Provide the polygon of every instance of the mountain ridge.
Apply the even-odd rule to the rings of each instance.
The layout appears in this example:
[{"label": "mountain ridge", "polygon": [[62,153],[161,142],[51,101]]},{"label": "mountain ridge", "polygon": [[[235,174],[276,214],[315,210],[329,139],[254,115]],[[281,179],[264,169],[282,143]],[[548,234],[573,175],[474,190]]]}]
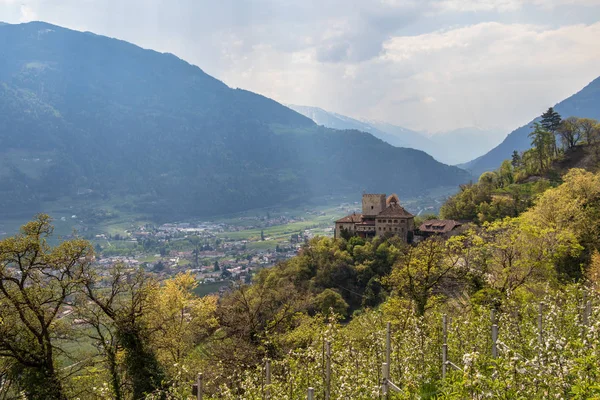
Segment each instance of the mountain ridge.
[{"label": "mountain ridge", "polygon": [[75,200],[80,189],[101,199],[115,200],[120,208],[169,218],[213,215],[281,204],[301,203],[314,196],[354,193],[361,190],[401,192],[403,196],[416,196],[436,187],[454,185],[469,179],[465,171],[439,163],[422,151],[393,147],[367,133],[356,131],[338,131],[317,126],[312,120],[266,97],[241,89],[234,89],[195,66],[171,54],[148,50],[121,40],[76,31],[41,22],[0,26],[0,178],[0,212],[7,214],[40,212],[45,202],[65,197]]},{"label": "mountain ridge", "polygon": [[[394,146],[411,148],[423,151],[431,155],[438,161],[451,165],[458,165],[461,161],[482,153],[490,148],[489,141],[490,131],[475,127],[458,128],[447,132],[440,132],[430,135],[399,126],[383,121],[364,119],[357,119],[333,112],[318,107],[287,104],[287,106],[312,119],[315,123],[334,129],[357,129],[368,132]],[[465,144],[470,145],[465,148]]]}]

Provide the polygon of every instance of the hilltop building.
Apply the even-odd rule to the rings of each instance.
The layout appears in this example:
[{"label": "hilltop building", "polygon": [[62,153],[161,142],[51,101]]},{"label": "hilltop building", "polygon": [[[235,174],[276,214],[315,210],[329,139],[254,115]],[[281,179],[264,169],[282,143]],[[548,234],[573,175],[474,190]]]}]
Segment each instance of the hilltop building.
[{"label": "hilltop building", "polygon": [[452,220],[444,220],[434,219],[425,221],[420,225],[419,230],[420,235],[424,237],[435,235],[446,235],[463,225],[460,222]]},{"label": "hilltop building", "polygon": [[378,236],[392,235],[401,237],[406,242],[411,242],[413,237],[414,225],[414,216],[405,210],[400,204],[398,196],[394,194],[386,198],[386,194],[363,194],[362,201],[362,214],[358,214],[354,213],[340,219],[335,222],[335,237],[342,237],[346,235],[367,238]]}]

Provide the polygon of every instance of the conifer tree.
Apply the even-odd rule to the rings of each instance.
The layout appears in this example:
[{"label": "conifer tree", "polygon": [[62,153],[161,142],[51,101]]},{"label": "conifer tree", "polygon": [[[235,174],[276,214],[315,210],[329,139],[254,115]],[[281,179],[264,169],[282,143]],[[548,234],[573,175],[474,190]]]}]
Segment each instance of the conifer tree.
[{"label": "conifer tree", "polygon": [[521,164],[521,157],[518,151],[516,150],[514,150],[512,156],[511,165],[515,168],[519,167]]},{"label": "conifer tree", "polygon": [[548,132],[552,134],[552,153],[555,154],[557,153],[557,149],[555,139],[555,137],[560,126],[562,119],[560,115],[551,107],[545,112],[541,116],[541,124],[544,129]]}]

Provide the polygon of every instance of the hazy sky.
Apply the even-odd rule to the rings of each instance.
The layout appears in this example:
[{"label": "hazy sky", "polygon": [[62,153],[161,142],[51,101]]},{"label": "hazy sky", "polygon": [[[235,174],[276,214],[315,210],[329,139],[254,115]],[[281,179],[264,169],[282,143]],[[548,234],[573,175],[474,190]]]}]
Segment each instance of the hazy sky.
[{"label": "hazy sky", "polygon": [[0,0],[0,19],[10,23],[40,20],[79,30],[86,30],[126,40],[144,47],[172,53],[194,64],[233,87],[245,88],[286,103],[316,106],[350,116],[382,120],[410,128],[434,131],[470,126],[511,130],[538,115],[547,107],[576,92],[600,74],[600,0],[254,0]]}]

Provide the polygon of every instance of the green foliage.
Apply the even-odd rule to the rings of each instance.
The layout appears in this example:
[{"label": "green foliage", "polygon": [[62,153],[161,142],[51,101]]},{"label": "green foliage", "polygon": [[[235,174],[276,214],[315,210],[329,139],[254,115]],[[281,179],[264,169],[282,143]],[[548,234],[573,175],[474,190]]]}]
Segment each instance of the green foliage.
[{"label": "green foliage", "polygon": [[314,302],[315,308],[325,316],[329,316],[331,313],[339,315],[343,317],[347,317],[348,305],[343,298],[338,292],[328,288],[323,291],[315,297]]},{"label": "green foliage", "polygon": [[50,247],[47,242],[53,231],[50,218],[46,215],[40,214],[32,221],[23,226],[20,234],[0,241],[0,357],[8,360],[12,365],[10,378],[15,380],[29,399],[66,399],[66,393],[57,364],[57,353],[64,351],[59,345],[59,338],[68,336],[71,332],[65,321],[60,319],[60,312],[77,290],[88,270],[93,252],[91,245],[86,241],[78,239],[63,242],[54,248]]},{"label": "green foliage", "polygon": [[[440,208],[440,216],[445,219],[466,220],[480,223],[497,221],[506,217],[516,217],[533,205],[536,198],[546,190],[560,181],[563,171],[562,160],[576,151],[575,147],[581,138],[586,138],[586,146],[581,150],[585,155],[579,158],[594,158],[595,162],[586,162],[591,170],[596,170],[596,165],[600,159],[600,125],[594,120],[571,117],[565,120],[555,123],[556,117],[552,111],[547,117],[548,121],[534,124],[535,130],[529,134],[532,140],[532,148],[521,154],[513,152],[512,161],[505,160],[497,170],[483,173],[476,184],[461,185],[459,193],[449,198]],[[564,149],[560,151],[556,148],[555,134],[560,134],[563,139]]]}]

